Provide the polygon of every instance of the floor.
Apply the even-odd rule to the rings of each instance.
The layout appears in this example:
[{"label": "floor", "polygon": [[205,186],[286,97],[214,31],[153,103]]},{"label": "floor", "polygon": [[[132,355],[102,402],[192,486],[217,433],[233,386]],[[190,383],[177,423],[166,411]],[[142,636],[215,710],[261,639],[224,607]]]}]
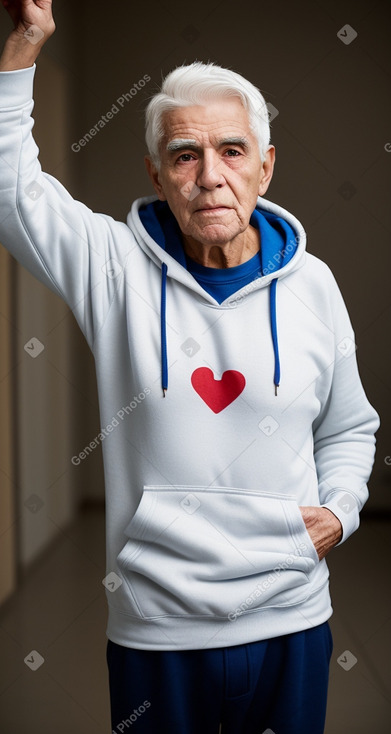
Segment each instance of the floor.
[{"label": "floor", "polygon": [[[105,574],[104,551],[104,515],[102,510],[94,509],[82,514],[50,551],[28,574],[16,595],[0,608],[0,731],[4,734],[106,734],[110,732],[108,684],[105,655],[106,602],[102,580]],[[359,532],[329,556],[332,598],[335,609],[331,622],[334,639],[334,651],[331,666],[328,714],[325,734],[388,734],[391,730],[391,668],[389,664],[391,632],[390,574],[389,570],[391,523],[385,519],[363,519]]]}]

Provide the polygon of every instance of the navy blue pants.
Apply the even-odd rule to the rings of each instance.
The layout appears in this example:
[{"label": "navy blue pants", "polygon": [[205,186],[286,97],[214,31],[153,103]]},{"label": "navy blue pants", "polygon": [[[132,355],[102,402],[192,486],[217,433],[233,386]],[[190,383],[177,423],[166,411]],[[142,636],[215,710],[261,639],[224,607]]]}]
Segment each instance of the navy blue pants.
[{"label": "navy blue pants", "polygon": [[109,640],[107,645],[112,725],[113,734],[128,732],[136,734],[234,734],[323,734],[325,721],[329,666],[333,643],[328,622],[308,630],[263,641],[223,648],[171,651],[149,651],[123,647]]}]

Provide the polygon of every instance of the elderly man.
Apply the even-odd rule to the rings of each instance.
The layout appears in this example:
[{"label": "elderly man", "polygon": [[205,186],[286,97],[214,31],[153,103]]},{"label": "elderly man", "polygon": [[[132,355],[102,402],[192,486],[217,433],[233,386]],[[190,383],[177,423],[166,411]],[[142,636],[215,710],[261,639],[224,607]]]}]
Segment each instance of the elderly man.
[{"label": "elderly man", "polygon": [[126,225],[91,211],[73,199],[54,178],[41,172],[32,135],[32,83],[38,51],[54,29],[50,2],[6,2],[15,25],[1,57],[1,193],[0,240],[27,269],[68,303],[95,357],[101,416],[107,511],[108,645],[112,730],[116,734],[134,726],[136,731],[152,734],[319,734],[324,730],[329,662],[333,644],[327,619],[332,615],[325,555],[357,529],[373,459],[378,416],[366,399],[357,370],[353,332],[342,297],[328,266],[305,252],[305,231],[293,215],[263,198],[273,174],[274,160],[265,101],[259,91],[240,75],[215,65],[197,63],[175,69],[149,103],[146,112],[147,167],[156,195],[135,200]]}]

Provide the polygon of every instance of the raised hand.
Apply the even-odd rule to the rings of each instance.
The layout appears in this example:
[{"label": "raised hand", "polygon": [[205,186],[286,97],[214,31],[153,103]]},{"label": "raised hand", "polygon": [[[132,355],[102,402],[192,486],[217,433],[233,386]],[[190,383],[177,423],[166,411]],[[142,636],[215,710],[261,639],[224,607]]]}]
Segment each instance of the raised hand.
[{"label": "raised hand", "polygon": [[42,47],[48,38],[53,34],[55,27],[52,11],[52,0],[1,0],[2,5],[9,14],[14,24],[14,28],[8,38],[2,55],[0,59],[0,71],[7,71],[31,66],[35,61]]}]

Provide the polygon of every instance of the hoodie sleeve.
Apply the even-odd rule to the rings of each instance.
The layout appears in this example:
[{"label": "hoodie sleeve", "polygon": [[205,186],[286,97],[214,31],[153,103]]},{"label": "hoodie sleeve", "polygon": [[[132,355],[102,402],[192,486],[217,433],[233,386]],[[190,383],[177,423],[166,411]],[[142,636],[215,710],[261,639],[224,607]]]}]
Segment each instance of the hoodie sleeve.
[{"label": "hoodie sleeve", "polygon": [[360,378],[357,365],[355,337],[347,310],[340,291],[333,276],[331,295],[333,305],[335,356],[331,389],[319,415],[313,425],[314,439],[314,454],[318,477],[320,504],[335,513],[342,525],[343,535],[339,544],[345,541],[359,526],[359,513],[368,498],[367,482],[372,469],[375,452],[375,435],[380,423],[378,414],[367,400]]},{"label": "hoodie sleeve", "polygon": [[[72,310],[90,346],[104,321],[123,272],[124,259],[132,246],[130,229],[104,215],[94,213],[83,204],[74,200],[62,185],[53,177],[42,172],[38,159],[39,152],[32,135],[33,121],[31,114],[33,109],[32,90],[35,67],[0,73],[0,242],[29,272],[63,299]],[[117,236],[120,230],[123,237]]]}]

